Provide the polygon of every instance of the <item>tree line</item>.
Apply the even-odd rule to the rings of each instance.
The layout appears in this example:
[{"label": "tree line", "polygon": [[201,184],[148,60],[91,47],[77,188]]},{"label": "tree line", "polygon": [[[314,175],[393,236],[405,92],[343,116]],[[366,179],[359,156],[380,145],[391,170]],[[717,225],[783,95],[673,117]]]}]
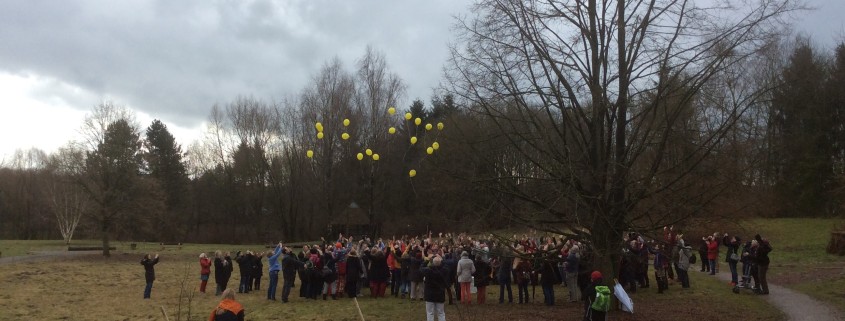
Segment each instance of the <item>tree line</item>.
[{"label": "tree line", "polygon": [[[557,234],[575,235],[592,241],[599,257],[610,257],[626,230],[648,232],[695,217],[765,215],[790,216],[841,216],[844,147],[843,129],[845,46],[840,45],[830,52],[814,47],[807,38],[789,39],[781,25],[783,17],[803,8],[796,1],[780,0],[739,7],[699,7],[684,1],[483,1],[476,2],[471,16],[457,20],[450,59],[445,63],[443,84],[429,101],[416,100],[404,106],[406,84],[391,70],[383,54],[369,47],[350,69],[337,59],[327,61],[298,94],[273,103],[254,97],[234,97],[232,102],[211,106],[204,137],[183,149],[161,122],[155,121],[143,133],[128,111],[111,102],[96,105],[82,127],[86,138],[48,156],[36,150],[17,153],[0,171],[0,231],[5,238],[48,238],[60,233],[67,239],[77,225],[85,236],[110,236],[118,239],[199,242],[274,242],[278,234],[295,241],[326,235],[329,224],[342,219],[352,201],[365,210],[373,235],[507,228],[527,226]],[[426,124],[444,124],[443,129],[426,130]],[[318,133],[316,122],[326,127]]]}]

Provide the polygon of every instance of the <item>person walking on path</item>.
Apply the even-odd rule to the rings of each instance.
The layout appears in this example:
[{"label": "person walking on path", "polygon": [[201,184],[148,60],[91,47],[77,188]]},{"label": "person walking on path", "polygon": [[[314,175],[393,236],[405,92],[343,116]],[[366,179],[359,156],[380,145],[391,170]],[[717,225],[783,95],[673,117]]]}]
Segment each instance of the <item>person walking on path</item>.
[{"label": "person walking on path", "polygon": [[145,271],[145,275],[146,285],[144,292],[144,299],[150,299],[152,286],[155,279],[155,272],[154,267],[159,261],[159,255],[157,254],[153,257],[148,253],[139,263],[144,266]]}]

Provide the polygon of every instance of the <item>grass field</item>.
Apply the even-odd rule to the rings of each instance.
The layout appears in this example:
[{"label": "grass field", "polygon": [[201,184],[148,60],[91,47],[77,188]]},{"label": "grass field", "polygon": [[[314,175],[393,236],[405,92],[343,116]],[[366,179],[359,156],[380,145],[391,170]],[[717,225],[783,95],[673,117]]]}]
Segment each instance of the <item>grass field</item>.
[{"label": "grass field", "polygon": [[[189,244],[168,247],[163,250],[156,244],[140,244],[136,251],[128,250],[128,244],[114,243],[119,248],[112,257],[107,259],[96,255],[36,263],[20,263],[0,265],[0,289],[13,289],[0,294],[0,302],[4,302],[6,317],[19,320],[164,320],[160,308],[164,307],[171,320],[177,320],[177,314],[184,320],[206,320],[210,311],[219,300],[211,294],[202,295],[194,291],[199,286],[197,256],[200,251],[249,249],[260,250],[261,246],[246,246]],[[673,320],[691,318],[718,319],[727,318],[749,320],[778,320],[784,318],[777,310],[755,296],[730,294],[728,285],[696,272],[691,274],[693,288],[685,290],[674,284],[667,293],[657,294],[655,288],[641,290],[632,296],[635,302],[636,316],[617,311],[611,313],[611,320]],[[249,320],[360,320],[354,301],[348,299],[311,301],[298,298],[298,288],[293,291],[291,303],[284,304],[265,300],[267,276],[261,291],[237,296],[238,300],[244,304]],[[542,291],[538,288],[535,303],[525,305],[497,304],[498,286],[487,287],[488,301],[486,305],[465,307],[447,306],[447,314],[451,320],[580,320],[582,304],[565,303],[566,293],[563,287],[556,287],[557,306],[549,308],[542,305]],[[366,320],[424,320],[424,304],[395,298],[375,299],[365,297],[358,300]],[[157,277],[150,300],[141,300],[144,284],[143,269],[138,262],[144,252],[159,252],[162,260],[156,267]],[[22,253],[51,249],[57,245],[49,242],[0,241],[0,246]],[[187,302],[182,304],[182,314],[178,313],[180,284],[184,281],[195,294],[189,314]],[[238,284],[237,267],[229,286]],[[213,279],[208,286],[213,289]]]}]

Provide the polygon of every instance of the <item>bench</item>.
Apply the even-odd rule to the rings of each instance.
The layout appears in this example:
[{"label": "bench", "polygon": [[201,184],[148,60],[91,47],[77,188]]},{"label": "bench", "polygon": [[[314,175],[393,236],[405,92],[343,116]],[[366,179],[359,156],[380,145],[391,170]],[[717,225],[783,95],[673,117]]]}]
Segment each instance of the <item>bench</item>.
[{"label": "bench", "polygon": [[[103,249],[103,247],[101,246],[68,246],[68,251],[98,251]],[[109,250],[116,250],[116,247],[109,247]]]},{"label": "bench", "polygon": [[181,250],[182,247],[182,243],[180,242],[163,242],[159,244],[162,251],[169,247],[176,247],[176,248]]}]

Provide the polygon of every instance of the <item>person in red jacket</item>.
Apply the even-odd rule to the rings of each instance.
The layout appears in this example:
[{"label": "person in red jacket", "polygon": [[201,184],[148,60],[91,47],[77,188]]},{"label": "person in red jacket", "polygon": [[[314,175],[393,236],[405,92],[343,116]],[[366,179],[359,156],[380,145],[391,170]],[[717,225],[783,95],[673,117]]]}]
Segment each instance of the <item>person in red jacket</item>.
[{"label": "person in red jacket", "polygon": [[227,289],[222,293],[223,299],[211,313],[209,321],[244,321],[244,317],[245,315],[243,306],[239,303],[235,301],[234,289]]},{"label": "person in red jacket", "polygon": [[199,261],[201,268],[201,276],[200,293],[206,293],[206,288],[210,273],[211,260],[207,257],[206,253],[201,253],[199,257]]},{"label": "person in red jacket", "polygon": [[718,251],[719,245],[716,241],[713,236],[708,236],[705,240],[707,243],[707,258],[709,262],[710,267],[710,271],[709,275],[715,275],[716,267],[716,261],[718,258]]}]

